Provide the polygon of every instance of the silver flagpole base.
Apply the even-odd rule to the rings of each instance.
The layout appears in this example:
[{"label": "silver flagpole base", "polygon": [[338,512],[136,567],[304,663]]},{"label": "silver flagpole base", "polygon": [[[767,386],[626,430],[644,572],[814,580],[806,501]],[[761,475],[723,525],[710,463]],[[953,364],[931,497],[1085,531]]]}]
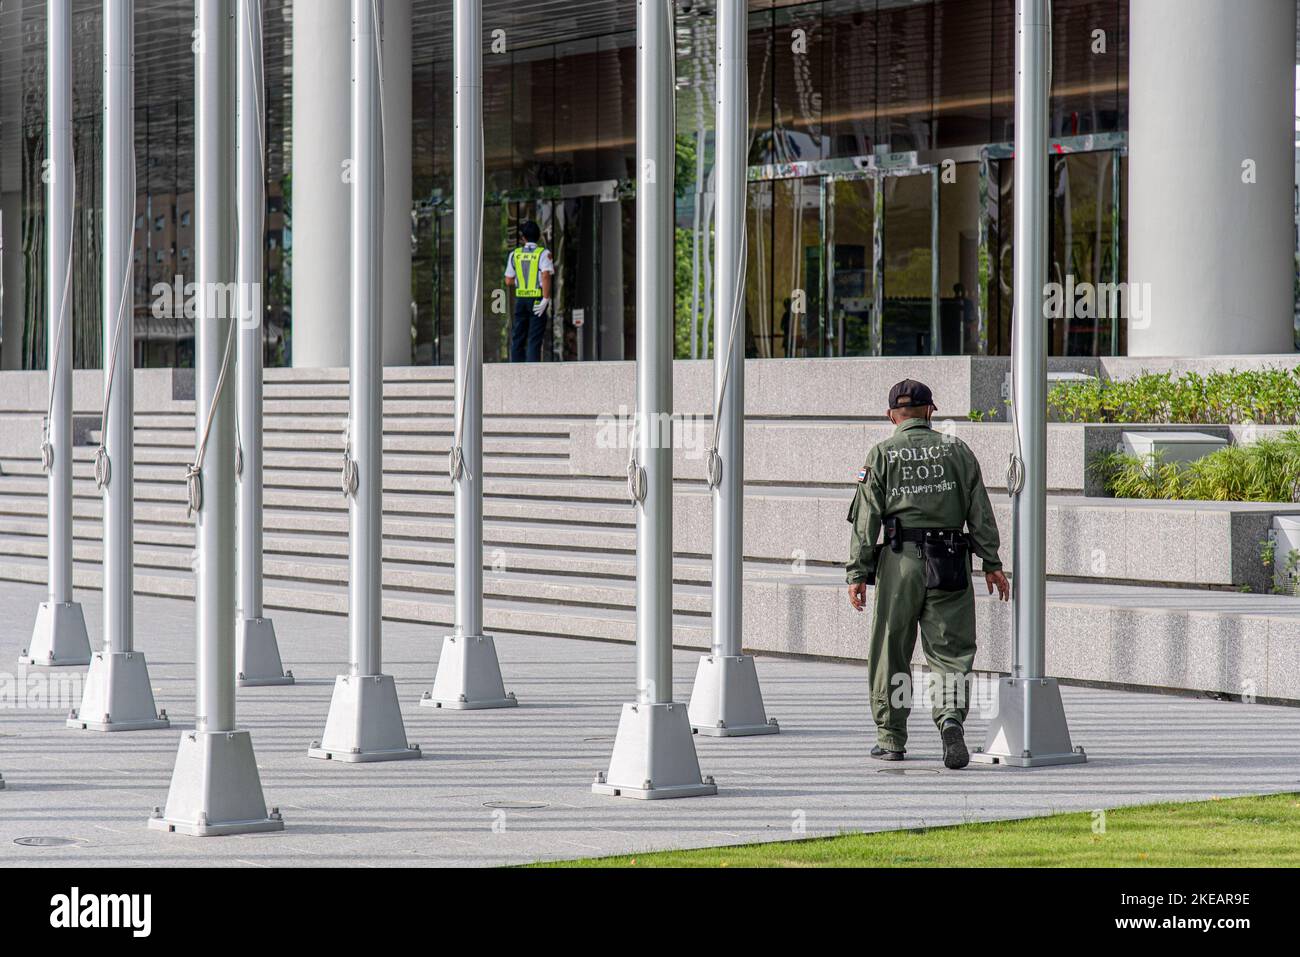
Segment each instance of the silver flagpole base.
[{"label": "silver flagpole base", "polygon": [[608,772],[600,772],[591,790],[596,794],[645,800],[711,795],[718,793],[713,778],[701,776],[686,708],[679,703],[645,704],[627,703],[623,707]]},{"label": "silver flagpole base", "polygon": [[145,657],[141,652],[95,653],[89,668],[80,707],[70,713],[66,723],[68,728],[106,732],[165,729],[171,727],[166,713],[157,711]]},{"label": "silver flagpole base", "polygon": [[236,670],[238,687],[254,687],[294,684],[293,673],[284,669],[277,642],[273,621],[268,618],[245,618],[236,623]]},{"label": "silver flagpole base", "polygon": [[82,608],[79,602],[56,603],[42,602],[39,606],[31,640],[19,655],[19,664],[47,667],[84,666],[91,662],[91,649]]},{"label": "silver flagpole base", "polygon": [[[988,726],[985,745],[971,754],[971,762],[1029,768],[1045,766],[1085,763],[1087,759],[1083,748],[1072,746],[1058,683],[1054,678],[1022,679],[1008,678],[998,680],[996,711]],[[1031,740],[1025,741],[1025,721],[1026,707],[1029,711]]]},{"label": "silver flagpole base", "polygon": [[777,720],[766,716],[753,656],[726,656],[707,654],[700,659],[688,708],[689,719],[693,730],[700,735],[724,737],[774,734],[780,732]]},{"label": "silver flagpole base", "polygon": [[422,757],[419,746],[407,741],[393,676],[387,675],[358,676],[341,675],[337,677],[324,733],[320,741],[314,742],[307,752],[310,757],[354,763],[414,759]]},{"label": "silver flagpole base", "polygon": [[514,694],[505,692],[493,638],[489,636],[449,636],[444,638],[432,690],[425,693],[420,703],[424,706],[448,709],[471,710],[513,707],[518,704]]},{"label": "silver flagpole base", "polygon": [[189,731],[182,735],[165,808],[156,808],[148,824],[149,828],[201,837],[283,830],[284,824],[277,808],[266,807],[249,731],[207,732]]}]

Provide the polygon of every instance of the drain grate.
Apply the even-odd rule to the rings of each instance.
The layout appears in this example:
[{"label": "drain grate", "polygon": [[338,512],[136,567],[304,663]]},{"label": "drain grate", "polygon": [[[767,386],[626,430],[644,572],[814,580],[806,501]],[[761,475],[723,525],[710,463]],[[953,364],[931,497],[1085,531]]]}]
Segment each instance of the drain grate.
[{"label": "drain grate", "polygon": [[910,769],[900,768],[883,768],[877,769],[877,773],[895,775],[928,775],[941,773],[937,769],[927,768],[914,768]]},{"label": "drain grate", "polygon": [[16,845],[27,847],[62,847],[76,845],[81,843],[80,839],[62,837],[46,836],[19,837],[12,842]]},{"label": "drain grate", "polygon": [[498,800],[494,801],[484,802],[484,807],[495,809],[518,810],[535,810],[548,808],[550,804],[539,802]]}]

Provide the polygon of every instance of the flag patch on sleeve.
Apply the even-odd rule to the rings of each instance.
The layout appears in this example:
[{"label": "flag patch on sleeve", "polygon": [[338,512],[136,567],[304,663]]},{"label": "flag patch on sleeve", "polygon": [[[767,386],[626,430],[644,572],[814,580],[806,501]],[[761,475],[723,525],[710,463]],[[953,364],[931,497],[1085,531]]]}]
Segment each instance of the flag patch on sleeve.
[{"label": "flag patch on sleeve", "polygon": [[857,472],[857,483],[862,483],[866,481],[869,473],[868,469],[864,467]]}]

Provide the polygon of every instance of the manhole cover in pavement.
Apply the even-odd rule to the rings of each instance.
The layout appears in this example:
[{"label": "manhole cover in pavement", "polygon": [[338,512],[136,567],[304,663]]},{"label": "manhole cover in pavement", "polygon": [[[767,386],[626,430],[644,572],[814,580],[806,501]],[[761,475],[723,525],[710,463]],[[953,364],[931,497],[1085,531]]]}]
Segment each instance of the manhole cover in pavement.
[{"label": "manhole cover in pavement", "polygon": [[47,836],[20,837],[12,842],[16,845],[30,847],[61,847],[75,845],[81,843],[80,839]]},{"label": "manhole cover in pavement", "polygon": [[546,803],[522,801],[515,801],[502,800],[496,801],[484,802],[484,807],[495,809],[518,810],[544,809],[550,806]]},{"label": "manhole cover in pavement", "polygon": [[896,775],[920,775],[937,774],[940,772],[936,769],[922,768],[905,769],[903,768],[879,768],[876,773]]}]

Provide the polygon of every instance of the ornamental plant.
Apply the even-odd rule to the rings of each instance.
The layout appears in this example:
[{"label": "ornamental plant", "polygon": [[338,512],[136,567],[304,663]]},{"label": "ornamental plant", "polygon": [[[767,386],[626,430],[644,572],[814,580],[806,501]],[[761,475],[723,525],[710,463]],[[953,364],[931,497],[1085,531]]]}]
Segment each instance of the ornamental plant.
[{"label": "ornamental plant", "polygon": [[1300,502],[1300,430],[1293,429],[1246,445],[1227,446],[1193,462],[1183,464],[1166,462],[1160,454],[1140,456],[1119,452],[1098,455],[1090,464],[1090,469],[1103,484],[1108,494],[1121,498],[1289,503]]},{"label": "ornamental plant", "polygon": [[1300,367],[1291,369],[1272,367],[1255,370],[1231,370],[1206,373],[1187,372],[1175,377],[1172,372],[1144,373],[1134,378],[1119,380],[1101,379],[1054,384],[1048,395],[1048,413],[1056,421],[1110,423],[1240,424],[1247,423],[1300,425]]}]

